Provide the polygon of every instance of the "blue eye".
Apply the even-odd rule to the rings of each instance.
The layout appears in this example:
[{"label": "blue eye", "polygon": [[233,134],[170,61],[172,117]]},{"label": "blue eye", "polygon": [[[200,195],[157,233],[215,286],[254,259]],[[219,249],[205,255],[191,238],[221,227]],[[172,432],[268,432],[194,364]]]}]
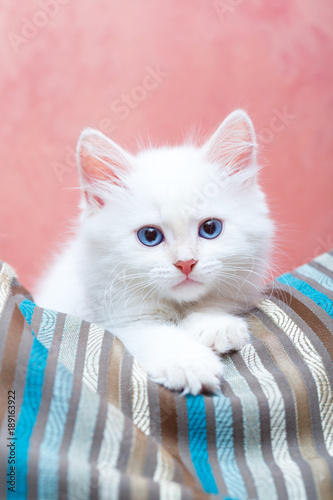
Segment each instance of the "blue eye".
[{"label": "blue eye", "polygon": [[199,236],[200,236],[207,239],[213,239],[220,235],[220,234],[222,230],[222,223],[220,220],[216,219],[209,219],[202,223],[200,227],[199,228]]},{"label": "blue eye", "polygon": [[146,246],[156,246],[160,244],[164,239],[164,236],[161,230],[155,227],[153,227],[148,226],[140,229],[137,233],[138,238],[141,243]]}]

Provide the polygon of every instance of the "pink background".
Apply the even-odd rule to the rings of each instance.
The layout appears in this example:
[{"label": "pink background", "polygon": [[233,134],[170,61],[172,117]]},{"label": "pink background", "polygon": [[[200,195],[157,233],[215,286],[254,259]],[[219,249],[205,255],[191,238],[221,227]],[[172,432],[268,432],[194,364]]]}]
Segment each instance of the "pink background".
[{"label": "pink background", "polygon": [[[332,125],[333,107],[333,5],[331,0],[199,0],[143,0],[139,2],[127,0],[27,0],[19,6],[17,2],[2,2],[0,47],[1,63],[0,81],[1,95],[0,105],[1,169],[0,198],[0,257],[15,267],[22,282],[30,287],[67,230],[77,210],[78,190],[69,189],[78,185],[77,173],[72,157],[80,131],[87,125],[97,127],[130,149],[135,149],[138,138],[145,141],[149,135],[153,143],[177,140],[193,129],[205,134],[215,128],[230,111],[243,106],[250,114],[258,131],[263,166],[262,182],[278,227],[276,272],[282,272],[311,259],[317,254],[333,247],[332,211],[333,159]],[[163,74],[156,81],[146,75],[157,67]],[[130,103],[118,107],[128,94]]]}]

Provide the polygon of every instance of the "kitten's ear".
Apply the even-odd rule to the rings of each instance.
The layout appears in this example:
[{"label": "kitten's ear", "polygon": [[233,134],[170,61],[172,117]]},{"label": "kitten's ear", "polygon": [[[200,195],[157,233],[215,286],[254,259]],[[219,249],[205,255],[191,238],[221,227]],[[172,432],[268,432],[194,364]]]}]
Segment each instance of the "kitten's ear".
[{"label": "kitten's ear", "polygon": [[206,155],[210,161],[220,164],[222,168],[226,168],[226,173],[231,174],[243,171],[245,169],[254,169],[256,172],[256,141],[254,129],[251,120],[245,111],[239,109],[231,113],[223,122],[216,131],[204,145],[204,150]]},{"label": "kitten's ear", "polygon": [[131,169],[131,155],[125,151],[99,131],[91,128],[85,128],[81,134],[77,148],[77,160],[79,167],[82,188],[86,199],[89,204],[95,207],[104,205],[103,194],[103,186],[106,187],[108,183],[121,185],[121,179],[124,173]]}]

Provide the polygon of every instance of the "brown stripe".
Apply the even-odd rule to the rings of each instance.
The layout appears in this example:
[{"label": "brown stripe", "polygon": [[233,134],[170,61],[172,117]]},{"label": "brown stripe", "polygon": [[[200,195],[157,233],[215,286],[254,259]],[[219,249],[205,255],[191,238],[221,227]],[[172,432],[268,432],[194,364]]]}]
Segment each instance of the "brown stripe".
[{"label": "brown stripe", "polygon": [[[179,484],[183,484],[190,485],[195,483],[191,478],[187,470],[183,465],[176,455],[174,458],[174,476],[173,480]],[[179,422],[179,416],[177,406],[176,408],[176,414],[178,433],[174,437],[178,452],[180,457],[179,438],[180,433]],[[175,405],[177,405],[177,401],[185,398],[175,393]],[[159,397],[159,384],[152,384],[156,386],[157,392],[157,397]],[[160,442],[162,445],[162,426],[160,429]],[[156,404],[160,411],[160,405],[159,400]],[[187,422],[187,413],[184,416],[186,424]],[[160,417],[160,426],[161,424],[161,413],[159,413]],[[165,411],[163,416],[166,416]]]},{"label": "brown stripe", "polygon": [[131,452],[129,458],[127,466],[127,474],[141,475],[144,467],[145,462],[146,446],[146,436],[137,428],[133,425],[133,431]]},{"label": "brown stripe", "polygon": [[[317,335],[320,339],[326,348],[330,355],[331,359],[333,359],[333,339],[332,332],[328,329],[319,316],[324,315],[329,316],[317,306],[317,315],[306,305],[297,298],[285,290],[276,289],[273,293],[273,296],[279,299],[283,302],[286,302],[293,310],[297,312],[300,317],[304,319],[306,318],[306,322],[309,326]],[[314,307],[315,305],[311,299],[308,300]],[[286,299],[287,297],[287,303],[285,299]]]},{"label": "brown stripe", "polygon": [[4,403],[0,405],[0,426],[1,426],[5,415],[7,411],[7,398],[8,390],[12,390],[13,386],[16,366],[19,348],[22,336],[25,320],[18,306],[15,304],[4,349],[1,374],[0,375],[0,401]]},{"label": "brown stripe", "polygon": [[7,337],[9,333],[10,323],[11,323],[14,310],[16,303],[14,299],[10,296],[6,303],[0,316],[0,363],[2,363],[6,341]]},{"label": "brown stripe", "polygon": [[120,374],[123,356],[124,354],[124,346],[122,342],[116,337],[114,337],[110,354],[109,362],[108,366],[107,393],[107,400],[118,408],[120,408]]},{"label": "brown stripe", "polygon": [[98,385],[97,390],[98,394],[103,398],[107,398],[108,374],[109,358],[110,360],[112,346],[114,337],[106,330],[104,333],[99,361]]},{"label": "brown stripe", "polygon": [[29,291],[18,282],[16,277],[14,277],[11,286],[12,295],[16,297],[17,302],[21,302],[23,300],[29,300],[33,303],[33,299]]},{"label": "brown stripe", "polygon": [[38,335],[44,310],[42,308],[36,307],[35,307],[32,317],[31,322],[31,326],[32,330],[36,336],[37,338],[38,336]]},{"label": "brown stripe", "polygon": [[203,492],[195,491],[193,493],[193,500],[220,500],[221,498],[220,496],[212,495]]},{"label": "brown stripe", "polygon": [[[292,389],[297,411],[297,417],[298,437],[300,448],[302,455],[308,462],[312,470],[313,475],[316,484],[316,488],[320,498],[324,499],[333,497],[333,492],[330,480],[330,473],[326,462],[317,453],[314,442],[312,432],[311,419],[308,395],[304,381],[299,371],[290,359],[277,337],[272,333],[266,330],[265,335],[265,342],[273,358],[276,365],[282,370],[288,381],[289,385]],[[261,331],[256,327],[256,336],[260,338]]]},{"label": "brown stripe", "polygon": [[49,415],[49,411],[53,393],[54,381],[56,374],[56,370],[58,358],[65,318],[65,314],[58,313],[53,339],[49,352],[46,366],[44,374],[44,378],[42,390],[42,397],[39,408],[37,420],[33,430],[29,445],[28,470],[28,498],[31,500],[38,498],[38,467],[40,446],[43,440],[45,429]]},{"label": "brown stripe", "polygon": [[[128,476],[129,478],[129,484],[130,496],[126,496],[121,494],[120,498],[138,500],[148,500],[148,493],[149,487],[148,480],[145,478],[137,476],[131,477],[133,476]],[[156,499],[159,496],[155,496]]]},{"label": "brown stripe", "polygon": [[70,446],[76,419],[77,412],[81,394],[83,370],[84,370],[85,355],[90,324],[84,321],[82,321],[77,346],[76,358],[73,376],[73,382],[71,395],[67,417],[63,436],[59,452],[59,498],[67,498],[67,480],[68,458],[68,451]]}]

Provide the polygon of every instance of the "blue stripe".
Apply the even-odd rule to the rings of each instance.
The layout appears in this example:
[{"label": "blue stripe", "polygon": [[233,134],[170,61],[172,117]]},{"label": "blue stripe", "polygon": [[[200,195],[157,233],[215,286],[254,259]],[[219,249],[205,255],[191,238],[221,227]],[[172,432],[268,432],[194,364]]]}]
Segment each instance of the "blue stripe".
[{"label": "blue stripe", "polygon": [[25,299],[20,303],[19,307],[26,321],[31,325],[31,322],[34,310],[36,307],[36,305],[32,302],[26,299]]},{"label": "blue stripe", "polygon": [[276,279],[282,283],[291,286],[299,291],[308,297],[319,306],[328,314],[333,318],[333,302],[327,296],[316,290],[311,286],[307,283],[301,280],[296,278],[289,273],[287,273]]},{"label": "blue stripe", "polygon": [[217,494],[218,490],[215,482],[209,461],[207,439],[207,426],[204,399],[201,395],[196,396],[188,395],[186,398],[187,402],[188,424],[189,446],[191,455],[191,459],[196,471],[197,476],[201,482],[203,488],[206,493]]},{"label": "blue stripe", "polygon": [[216,437],[217,455],[223,478],[225,482],[228,494],[235,498],[243,499],[247,499],[247,493],[244,482],[236,461],[234,449],[233,432],[233,417],[231,404],[230,400],[223,395],[213,397],[215,410],[216,432]]},{"label": "blue stripe", "polygon": [[[27,372],[22,405],[15,433],[17,439],[16,472],[16,492],[13,497],[23,499],[27,497],[27,479],[28,467],[29,445],[34,426],[38,415],[42,394],[42,389],[44,378],[44,373],[47,361],[48,351],[35,337],[31,349]],[[28,311],[26,318],[30,315]]]}]

